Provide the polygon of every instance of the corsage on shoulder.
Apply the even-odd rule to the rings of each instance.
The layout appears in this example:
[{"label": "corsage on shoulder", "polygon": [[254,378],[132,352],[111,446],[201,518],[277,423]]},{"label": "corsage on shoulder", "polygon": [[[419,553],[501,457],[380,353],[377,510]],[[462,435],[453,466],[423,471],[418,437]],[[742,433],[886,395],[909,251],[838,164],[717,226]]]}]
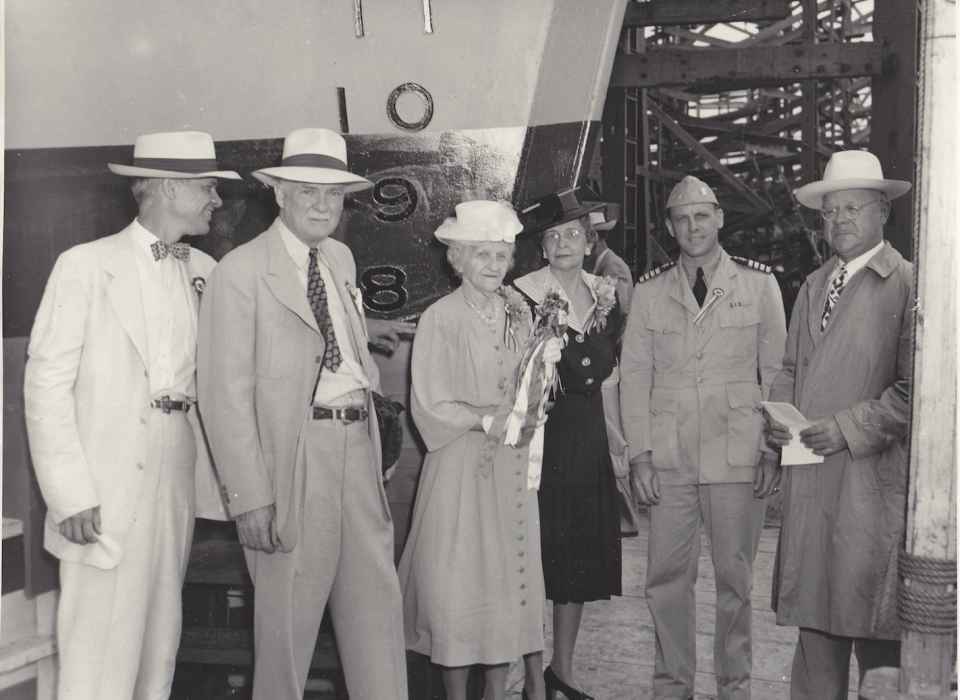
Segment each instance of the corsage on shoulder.
[{"label": "corsage on shoulder", "polygon": [[601,330],[605,327],[607,317],[616,302],[616,291],[615,280],[607,275],[602,277],[596,277],[592,284],[594,293],[596,297],[596,302],[592,319],[587,331],[593,328]]},{"label": "corsage on shoulder", "polygon": [[498,294],[504,299],[506,318],[504,334],[504,342],[507,347],[515,352],[519,351],[520,347],[516,333],[518,329],[529,314],[529,309],[521,293],[511,286],[501,286],[498,290]]}]

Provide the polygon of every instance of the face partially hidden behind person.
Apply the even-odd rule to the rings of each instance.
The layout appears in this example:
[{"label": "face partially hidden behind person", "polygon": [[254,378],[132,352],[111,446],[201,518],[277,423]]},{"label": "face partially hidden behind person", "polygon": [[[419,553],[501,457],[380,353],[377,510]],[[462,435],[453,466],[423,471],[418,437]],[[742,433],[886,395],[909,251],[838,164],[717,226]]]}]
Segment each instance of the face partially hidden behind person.
[{"label": "face partially hidden behind person", "polygon": [[543,253],[551,267],[557,270],[577,270],[582,268],[588,245],[586,228],[580,218],[547,228],[544,232],[542,242]]},{"label": "face partially hidden behind person", "polygon": [[501,285],[506,274],[513,262],[514,244],[503,242],[453,242],[451,246],[449,258],[454,268],[462,278],[464,285],[475,291],[488,295],[494,293]]}]

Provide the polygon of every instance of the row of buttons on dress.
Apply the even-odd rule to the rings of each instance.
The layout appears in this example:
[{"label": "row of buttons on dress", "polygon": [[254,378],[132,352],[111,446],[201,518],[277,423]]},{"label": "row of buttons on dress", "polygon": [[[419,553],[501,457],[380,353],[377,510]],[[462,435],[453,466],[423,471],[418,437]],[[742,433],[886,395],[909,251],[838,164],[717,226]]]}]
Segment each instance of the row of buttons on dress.
[{"label": "row of buttons on dress", "polygon": [[[522,509],[523,505],[523,486],[521,485],[516,487],[516,490],[519,494],[517,504],[517,509]],[[517,570],[521,574],[525,574],[525,567],[521,565]],[[518,553],[518,555],[521,559],[526,555],[522,548]],[[518,469],[516,472],[517,477],[522,477],[523,473],[522,469]],[[517,520],[518,526],[522,526],[524,522],[523,517]],[[522,591],[526,589],[526,583],[520,583],[520,590]],[[522,542],[525,538],[521,533],[518,537],[518,541]],[[520,602],[520,606],[525,606],[527,601],[523,598]],[[523,455],[519,453],[515,456],[517,460],[521,460]]]}]

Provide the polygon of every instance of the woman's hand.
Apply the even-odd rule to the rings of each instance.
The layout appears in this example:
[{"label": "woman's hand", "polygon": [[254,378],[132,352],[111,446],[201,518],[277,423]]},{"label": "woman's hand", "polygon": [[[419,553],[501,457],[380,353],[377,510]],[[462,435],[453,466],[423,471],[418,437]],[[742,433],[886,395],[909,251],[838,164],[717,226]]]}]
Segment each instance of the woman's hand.
[{"label": "woman's hand", "polygon": [[545,344],[543,354],[543,361],[547,363],[556,364],[561,358],[562,343],[560,338],[556,337],[551,337]]}]

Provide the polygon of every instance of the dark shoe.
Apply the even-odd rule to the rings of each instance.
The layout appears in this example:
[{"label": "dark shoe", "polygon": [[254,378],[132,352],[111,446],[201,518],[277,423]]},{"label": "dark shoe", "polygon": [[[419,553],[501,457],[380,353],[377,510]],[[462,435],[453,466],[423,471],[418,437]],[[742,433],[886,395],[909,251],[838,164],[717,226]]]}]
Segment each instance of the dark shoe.
[{"label": "dark shoe", "polygon": [[544,679],[548,693],[549,700],[555,700],[557,691],[561,692],[568,700],[594,700],[594,698],[571,687],[560,680],[549,665],[544,672]]},{"label": "dark shoe", "polygon": [[521,696],[521,700],[530,700],[530,699],[524,687],[522,690]]}]

